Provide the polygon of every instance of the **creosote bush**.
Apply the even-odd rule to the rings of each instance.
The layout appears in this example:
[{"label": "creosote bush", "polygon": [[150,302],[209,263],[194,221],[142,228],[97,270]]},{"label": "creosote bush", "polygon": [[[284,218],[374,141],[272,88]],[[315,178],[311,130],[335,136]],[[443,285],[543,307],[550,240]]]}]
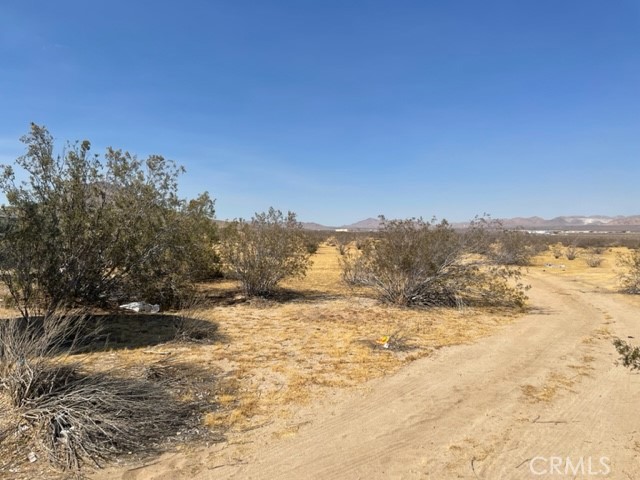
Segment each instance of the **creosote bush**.
[{"label": "creosote bush", "polygon": [[310,263],[310,255],[305,242],[306,236],[294,213],[289,211],[285,217],[281,211],[271,208],[265,213],[258,213],[248,222],[241,219],[230,223],[224,230],[220,250],[225,270],[230,277],[240,280],[244,294],[251,296],[263,296],[273,294],[279,282],[288,277],[304,276]]},{"label": "creosote bush", "polygon": [[640,294],[640,248],[627,253],[618,255],[618,266],[622,267],[623,271],[619,274],[619,278],[622,288],[625,293],[636,294]]},{"label": "creosote bush", "polygon": [[[28,149],[12,166],[3,165],[0,177],[0,191],[6,196],[7,204],[2,207],[2,222],[0,226],[0,279],[6,284],[15,304],[27,319],[38,309],[50,314],[58,306],[112,306],[124,301],[141,300],[166,306],[173,305],[189,291],[193,282],[214,275],[219,267],[213,245],[217,237],[213,201],[206,193],[191,201],[178,198],[177,179],[184,170],[162,156],[152,155],[143,161],[126,152],[109,148],[102,158],[91,154],[89,141],[67,145],[62,154],[55,154],[53,138],[46,128],[32,124],[30,133],[21,139]],[[14,167],[25,173],[26,181],[17,181]]]},{"label": "creosote bush", "polygon": [[524,286],[519,283],[519,271],[515,268],[491,264],[484,256],[474,252],[484,249],[486,243],[482,227],[474,227],[465,233],[456,232],[447,222],[433,223],[426,222],[421,219],[393,220],[389,221],[382,217],[382,228],[376,238],[364,243],[361,252],[345,256],[342,262],[344,280],[350,284],[372,287],[383,301],[403,306],[454,306],[465,305],[522,306],[526,299]]},{"label": "creosote bush", "polygon": [[497,233],[496,241],[488,253],[495,263],[504,265],[529,266],[533,257],[547,248],[540,242],[536,241],[536,238],[530,233],[520,230],[502,230]]}]

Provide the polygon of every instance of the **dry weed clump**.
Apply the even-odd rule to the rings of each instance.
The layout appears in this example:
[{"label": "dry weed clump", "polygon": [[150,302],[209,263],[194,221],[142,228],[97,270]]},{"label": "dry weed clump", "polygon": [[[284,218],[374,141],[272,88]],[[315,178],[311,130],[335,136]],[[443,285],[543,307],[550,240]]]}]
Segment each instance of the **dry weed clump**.
[{"label": "dry weed clump", "polygon": [[594,251],[595,250],[590,250],[584,258],[584,259],[586,263],[589,267],[594,268],[600,267],[603,261],[603,257],[599,254]]},{"label": "dry weed clump", "polygon": [[0,448],[7,441],[16,446],[13,451],[19,454],[44,458],[62,470],[77,473],[87,464],[98,467],[105,461],[119,454],[154,450],[181,429],[198,420],[196,404],[181,401],[172,394],[172,383],[158,380],[128,378],[109,372],[90,372],[71,355],[86,337],[82,327],[85,316],[54,314],[43,318],[0,320],[0,397],[6,408],[2,419],[4,435],[0,440]]},{"label": "dry weed clump", "polygon": [[573,245],[570,245],[566,247],[565,251],[565,255],[567,259],[571,261],[574,260],[578,257],[578,250],[577,246]]}]

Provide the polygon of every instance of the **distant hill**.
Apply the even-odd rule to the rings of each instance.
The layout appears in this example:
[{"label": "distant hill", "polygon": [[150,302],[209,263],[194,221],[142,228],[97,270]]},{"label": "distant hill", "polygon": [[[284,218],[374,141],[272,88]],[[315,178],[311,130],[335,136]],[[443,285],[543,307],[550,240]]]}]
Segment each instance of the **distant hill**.
[{"label": "distant hill", "polygon": [[622,217],[617,217],[610,221],[608,225],[631,225],[633,226],[640,225],[640,215],[635,215],[633,216]]},{"label": "distant hill", "polygon": [[318,224],[320,223],[310,222],[302,222],[302,225],[304,229],[309,230],[319,231],[326,230],[333,230],[336,228]]},{"label": "distant hill", "polygon": [[351,230],[377,230],[380,228],[381,224],[380,220],[376,218],[368,218],[349,225],[344,226],[340,228]]},{"label": "distant hill", "polygon": [[640,215],[626,217],[622,216],[611,217],[609,216],[594,215],[590,216],[560,216],[547,220],[540,217],[519,218],[503,219],[503,224],[508,227],[558,228],[579,227],[601,227],[619,225],[640,226]]},{"label": "distant hill", "polygon": [[[504,226],[508,228],[525,228],[543,230],[609,230],[622,231],[626,226],[630,230],[636,231],[640,230],[640,215],[626,216],[605,216],[601,215],[579,216],[559,216],[548,220],[538,216],[500,219]],[[351,231],[374,231],[379,229],[382,223],[376,218],[368,218],[351,224],[335,227],[327,226],[312,222],[303,223],[304,228],[310,230],[328,230],[345,229]],[[468,223],[453,223],[454,227],[465,228]]]}]

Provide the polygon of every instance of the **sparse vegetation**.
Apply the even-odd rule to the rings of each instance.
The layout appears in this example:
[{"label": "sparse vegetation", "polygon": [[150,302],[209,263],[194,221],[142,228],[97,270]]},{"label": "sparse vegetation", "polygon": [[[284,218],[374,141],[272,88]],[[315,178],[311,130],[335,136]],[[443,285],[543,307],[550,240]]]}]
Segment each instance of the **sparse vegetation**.
[{"label": "sparse vegetation", "polygon": [[343,278],[349,283],[373,288],[382,300],[396,305],[415,306],[452,306],[467,304],[522,306],[526,298],[523,285],[516,283],[519,277],[518,270],[504,266],[492,265],[480,255],[473,253],[483,238],[476,229],[465,234],[458,233],[445,221],[435,224],[416,219],[387,221],[383,218],[383,226],[378,238],[365,244],[360,253],[345,257],[343,261]]},{"label": "sparse vegetation", "polygon": [[631,251],[631,252],[619,255],[618,260],[618,265],[624,269],[620,274],[619,278],[622,286],[622,290],[626,293],[635,294],[640,294],[640,250],[636,249]]},{"label": "sparse vegetation", "polygon": [[[3,211],[0,267],[12,301],[23,316],[0,323],[0,476],[26,464],[29,452],[71,474],[82,474],[86,467],[101,465],[125,452],[153,453],[188,433],[191,438],[222,430],[246,446],[248,435],[272,434],[276,438],[299,427],[288,423],[292,407],[309,401],[329,388],[352,386],[392,371],[439,348],[473,341],[516,318],[518,312],[481,308],[452,309],[459,306],[522,307],[526,297],[517,266],[530,264],[534,255],[555,236],[539,236],[516,230],[505,230],[496,222],[476,219],[469,230],[456,231],[446,221],[384,220],[381,232],[304,232],[294,214],[273,210],[230,223],[220,238],[213,222],[214,203],[206,194],[190,201],[178,199],[174,184],[181,170],[158,156],[142,163],[126,153],[109,150],[102,161],[89,156],[89,143],[71,145],[61,157],[53,157],[53,144],[47,131],[34,125],[27,155],[17,163],[27,170],[28,182],[17,184],[10,168],[5,168],[3,186],[12,202]],[[114,306],[121,298],[132,295],[178,308],[174,315],[121,314],[93,308]],[[524,393],[548,401],[561,389],[571,387],[570,377],[557,376],[542,386],[523,385]],[[621,341],[616,345],[627,367],[640,370],[640,349]],[[542,269],[542,259],[536,259],[534,268],[559,278],[586,272],[586,266],[573,264],[573,271]],[[590,277],[614,282],[612,251],[605,253],[607,269],[589,272]],[[640,268],[637,251],[624,256],[625,282]],[[273,299],[246,299],[232,279],[238,279],[246,296],[286,293]],[[559,244],[550,250],[558,259],[565,251]],[[591,255],[603,261],[595,247],[584,258],[588,264]],[[100,332],[92,330],[98,316],[105,325]],[[607,243],[600,237],[590,237],[586,243]],[[222,268],[221,259],[228,279],[216,278]],[[316,263],[306,276],[312,254]],[[338,281],[339,274],[356,289]],[[382,303],[365,297],[373,293]],[[275,424],[271,432],[260,427]]]},{"label": "sparse vegetation", "polygon": [[310,258],[305,242],[305,237],[301,224],[297,221],[294,212],[289,212],[285,217],[281,211],[270,208],[268,212],[256,214],[249,222],[238,220],[227,226],[220,249],[226,271],[231,277],[239,280],[246,296],[261,296],[273,294],[279,282],[288,277],[303,276],[309,266]]}]

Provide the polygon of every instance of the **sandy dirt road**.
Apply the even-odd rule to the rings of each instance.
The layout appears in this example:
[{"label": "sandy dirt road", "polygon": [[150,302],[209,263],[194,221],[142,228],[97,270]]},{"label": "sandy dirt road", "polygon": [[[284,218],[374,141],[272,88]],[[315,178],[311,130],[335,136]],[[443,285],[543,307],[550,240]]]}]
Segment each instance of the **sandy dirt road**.
[{"label": "sandy dirt road", "polygon": [[350,392],[339,401],[307,413],[307,423],[296,436],[266,443],[236,464],[215,464],[205,450],[191,455],[168,455],[150,467],[106,472],[110,478],[137,479],[384,479],[480,479],[593,478],[640,479],[640,376],[614,364],[617,354],[611,344],[611,336],[640,338],[640,309],[628,298],[600,290],[596,286],[536,271],[529,276],[532,312],[494,335],[472,344],[447,348],[430,357],[412,363],[394,375],[371,382],[366,390]]}]

